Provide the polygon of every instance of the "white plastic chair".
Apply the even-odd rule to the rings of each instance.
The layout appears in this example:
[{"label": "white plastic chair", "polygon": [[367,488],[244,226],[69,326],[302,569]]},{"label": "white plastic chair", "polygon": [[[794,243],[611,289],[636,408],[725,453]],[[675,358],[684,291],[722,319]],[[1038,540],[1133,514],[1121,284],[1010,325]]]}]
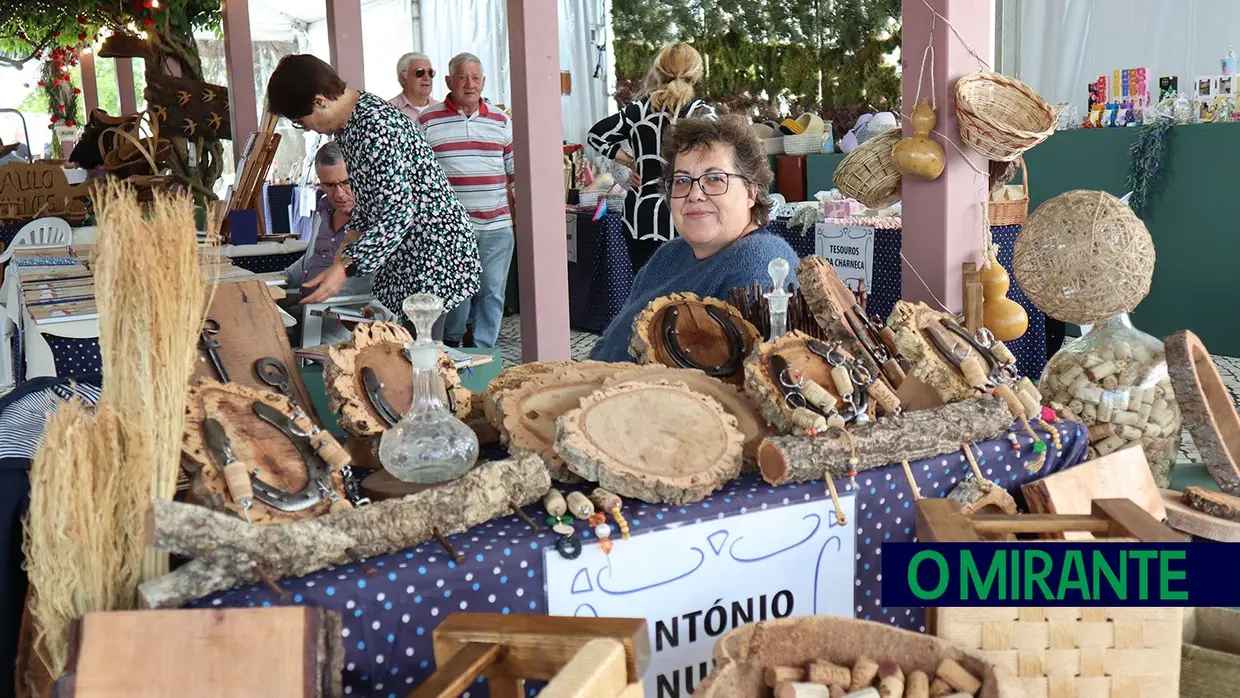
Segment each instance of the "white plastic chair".
[{"label": "white plastic chair", "polygon": [[21,246],[69,245],[72,237],[72,230],[70,224],[61,218],[51,217],[46,217],[32,221],[21,228],[15,236],[10,244],[0,256],[0,264],[7,263],[11,257],[15,248]]}]

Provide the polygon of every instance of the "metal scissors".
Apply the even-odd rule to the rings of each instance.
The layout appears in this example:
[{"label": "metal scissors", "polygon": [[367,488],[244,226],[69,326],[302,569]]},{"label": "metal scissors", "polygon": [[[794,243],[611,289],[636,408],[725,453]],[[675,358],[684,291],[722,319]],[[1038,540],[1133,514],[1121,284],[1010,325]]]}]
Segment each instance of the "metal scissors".
[{"label": "metal scissors", "polygon": [[266,384],[275,388],[284,395],[296,406],[298,401],[290,388],[290,375],[287,368],[282,361],[273,357],[265,357],[255,361],[254,367],[259,378]]}]

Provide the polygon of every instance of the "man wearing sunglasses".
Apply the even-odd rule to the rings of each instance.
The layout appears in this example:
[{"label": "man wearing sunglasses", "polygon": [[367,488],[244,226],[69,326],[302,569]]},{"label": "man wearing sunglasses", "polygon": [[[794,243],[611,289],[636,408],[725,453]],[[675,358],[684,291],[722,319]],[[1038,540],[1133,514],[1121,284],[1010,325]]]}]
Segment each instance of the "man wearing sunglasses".
[{"label": "man wearing sunglasses", "polygon": [[397,67],[398,80],[403,91],[388,102],[417,123],[420,114],[435,101],[430,97],[436,73],[432,67],[429,57],[422,53],[412,52],[404,55],[398,60]]}]

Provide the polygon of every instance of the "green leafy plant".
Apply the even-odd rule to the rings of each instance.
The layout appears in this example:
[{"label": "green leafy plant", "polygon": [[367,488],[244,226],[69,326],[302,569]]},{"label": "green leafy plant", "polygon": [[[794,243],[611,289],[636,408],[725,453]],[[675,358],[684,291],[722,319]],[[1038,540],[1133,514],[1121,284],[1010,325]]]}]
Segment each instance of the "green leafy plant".
[{"label": "green leafy plant", "polygon": [[1129,151],[1129,170],[1127,180],[1127,185],[1132,194],[1130,205],[1136,213],[1142,214],[1146,211],[1153,188],[1161,176],[1166,142],[1175,123],[1169,118],[1161,118],[1151,123],[1147,123],[1137,127],[1137,136]]}]

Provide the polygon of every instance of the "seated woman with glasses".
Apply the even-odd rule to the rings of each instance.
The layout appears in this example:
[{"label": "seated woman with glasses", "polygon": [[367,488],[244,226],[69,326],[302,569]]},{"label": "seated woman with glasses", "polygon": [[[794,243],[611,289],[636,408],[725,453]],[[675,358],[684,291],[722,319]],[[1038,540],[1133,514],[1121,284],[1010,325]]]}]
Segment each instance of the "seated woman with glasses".
[{"label": "seated woman with glasses", "polygon": [[[766,231],[771,205],[767,192],[773,178],[764,148],[743,117],[731,116],[715,119],[695,118],[680,120],[668,135],[662,150],[668,162],[663,175],[664,196],[668,198],[677,237],[661,246],[635,278],[627,300],[611,322],[589,357],[597,361],[633,361],[627,352],[634,319],[654,299],[682,291],[726,301],[729,288],[750,286],[755,282],[769,284],[768,265],[774,257],[783,257],[794,270],[800,260],[785,239]],[[789,283],[795,283],[795,274],[790,274]]]}]

